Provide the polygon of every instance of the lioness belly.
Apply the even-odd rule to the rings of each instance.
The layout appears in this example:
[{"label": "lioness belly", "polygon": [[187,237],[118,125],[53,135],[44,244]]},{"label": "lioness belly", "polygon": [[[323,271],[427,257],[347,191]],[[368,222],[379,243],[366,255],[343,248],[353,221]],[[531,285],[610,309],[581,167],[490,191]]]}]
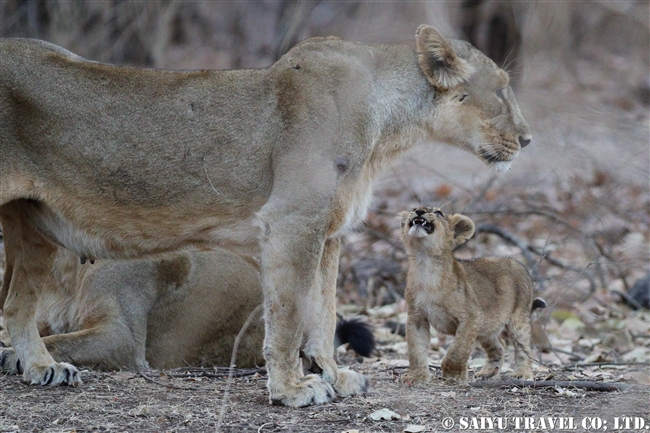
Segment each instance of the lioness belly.
[{"label": "lioness belly", "polygon": [[213,217],[200,217],[195,213],[196,209],[162,208],[135,208],[129,209],[121,208],[103,209],[95,207],[75,207],[65,216],[46,204],[39,202],[26,202],[33,220],[42,232],[54,242],[74,252],[82,258],[95,259],[133,258],[183,249],[210,250],[218,246],[252,253],[256,252],[259,228],[255,223],[255,210],[260,207],[261,203],[251,202],[251,208],[236,215],[225,215],[215,212]]}]

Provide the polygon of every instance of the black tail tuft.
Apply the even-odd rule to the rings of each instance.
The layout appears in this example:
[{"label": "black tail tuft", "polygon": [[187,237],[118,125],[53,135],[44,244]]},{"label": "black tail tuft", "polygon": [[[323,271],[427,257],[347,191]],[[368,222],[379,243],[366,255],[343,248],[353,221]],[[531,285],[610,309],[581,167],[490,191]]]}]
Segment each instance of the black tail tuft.
[{"label": "black tail tuft", "polygon": [[337,323],[336,332],[336,346],[348,343],[353,350],[360,355],[365,357],[369,357],[375,348],[375,339],[372,330],[372,326],[359,319],[352,319],[346,320],[341,318]]},{"label": "black tail tuft", "polygon": [[531,312],[539,308],[545,308],[547,307],[547,303],[541,298],[536,298],[533,300]]}]

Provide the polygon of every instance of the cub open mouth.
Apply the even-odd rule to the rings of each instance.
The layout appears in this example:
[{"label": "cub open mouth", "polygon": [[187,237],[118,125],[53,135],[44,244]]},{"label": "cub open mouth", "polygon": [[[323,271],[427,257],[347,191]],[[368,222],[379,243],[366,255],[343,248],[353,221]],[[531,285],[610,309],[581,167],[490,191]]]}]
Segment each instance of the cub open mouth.
[{"label": "cub open mouth", "polygon": [[419,226],[423,228],[429,234],[433,232],[434,230],[434,225],[429,222],[425,219],[421,217],[416,217],[411,220],[410,226]]}]

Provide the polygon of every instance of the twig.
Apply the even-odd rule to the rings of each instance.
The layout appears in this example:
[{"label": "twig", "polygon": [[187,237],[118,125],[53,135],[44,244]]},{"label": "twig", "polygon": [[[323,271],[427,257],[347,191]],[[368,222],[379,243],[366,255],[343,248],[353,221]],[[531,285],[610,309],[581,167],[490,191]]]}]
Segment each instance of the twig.
[{"label": "twig", "polygon": [[624,391],[633,387],[634,385],[617,382],[613,382],[575,381],[559,381],[549,380],[539,381],[527,380],[509,379],[511,380],[493,381],[478,381],[469,383],[470,387],[483,388],[502,388],[515,386],[522,387],[539,388],[570,387],[594,391]]},{"label": "twig", "polygon": [[258,305],[249,315],[246,320],[235,339],[233,347],[230,365],[230,369],[225,389],[220,413],[216,428],[216,432],[220,432],[224,419],[229,393],[230,386],[233,380],[237,350],[241,339],[243,335],[253,320],[262,308],[262,305]]},{"label": "twig", "polygon": [[529,253],[530,245],[521,239],[499,227],[492,224],[484,223],[476,226],[475,233],[491,233],[499,236],[508,242],[518,247],[521,251],[529,267],[534,270],[534,276],[537,274],[535,260],[532,254]]},{"label": "twig", "polygon": [[540,349],[545,350],[549,350],[555,352],[563,353],[564,354],[569,355],[577,359],[581,360],[585,359],[585,357],[579,354],[572,352],[556,348],[552,346],[547,346],[545,347],[540,347]]},{"label": "twig", "polygon": [[389,237],[383,234],[367,225],[365,225],[362,230],[369,235],[379,240],[383,241],[387,243],[396,250],[401,252],[405,252],[404,248],[396,243]]},{"label": "twig", "polygon": [[571,370],[576,368],[587,367],[595,367],[618,366],[650,366],[650,362],[593,362],[591,363],[575,363],[570,365],[566,365],[560,368],[563,370]]},{"label": "twig", "polygon": [[[185,368],[174,369],[169,372],[169,376],[176,378],[207,377],[210,378],[219,378],[228,377],[230,369],[226,368],[224,372],[219,373],[218,368],[195,368],[191,369]],[[234,376],[238,378],[252,376],[256,374],[266,374],[266,368],[262,367],[254,369],[235,369]]]},{"label": "twig", "polygon": [[183,387],[167,383],[160,382],[145,374],[145,373],[141,371],[139,372],[138,372],[136,376],[139,376],[143,378],[147,381],[163,386],[169,388],[181,390],[199,390],[199,388],[193,387]]},{"label": "twig", "polygon": [[476,227],[476,233],[489,233],[496,234],[520,249],[530,267],[535,270],[534,277],[536,273],[535,261],[530,252],[538,255],[553,265],[579,274],[583,274],[589,282],[592,294],[596,290],[596,286],[591,275],[583,269],[570,265],[568,265],[550,256],[548,251],[545,251],[531,245],[514,235],[495,225],[486,223],[480,224]]},{"label": "twig", "polygon": [[643,309],[643,307],[639,302],[628,294],[622,291],[616,290],[612,290],[612,293],[618,294],[620,296],[635,310],[639,310]]}]

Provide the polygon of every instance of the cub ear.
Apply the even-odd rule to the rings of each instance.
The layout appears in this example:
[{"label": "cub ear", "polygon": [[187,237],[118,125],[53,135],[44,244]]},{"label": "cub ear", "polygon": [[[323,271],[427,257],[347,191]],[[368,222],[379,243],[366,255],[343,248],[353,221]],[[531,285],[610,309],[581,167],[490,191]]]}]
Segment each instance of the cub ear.
[{"label": "cub ear", "polygon": [[454,232],[454,238],[456,245],[460,245],[468,241],[473,235],[475,231],[475,226],[472,220],[464,215],[459,214],[455,214],[449,217],[449,221],[450,225]]},{"label": "cub ear", "polygon": [[448,89],[456,86],[468,80],[474,72],[473,66],[456,54],[448,40],[444,37],[433,27],[424,24],[419,26],[416,32],[416,48],[418,55],[418,61],[423,72],[431,84],[442,89]]}]

